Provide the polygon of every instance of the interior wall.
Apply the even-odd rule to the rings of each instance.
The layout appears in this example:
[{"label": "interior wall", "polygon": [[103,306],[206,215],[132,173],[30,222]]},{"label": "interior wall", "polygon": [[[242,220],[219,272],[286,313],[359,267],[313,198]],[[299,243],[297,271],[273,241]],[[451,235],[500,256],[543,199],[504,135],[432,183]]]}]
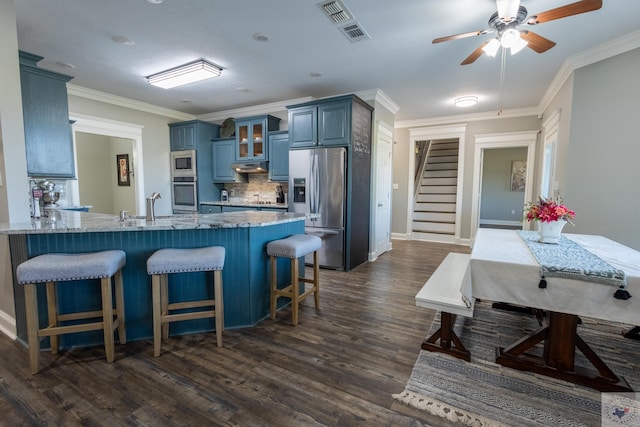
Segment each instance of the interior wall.
[{"label": "interior wall", "polygon": [[130,175],[130,186],[121,186],[117,185],[116,156],[120,154],[128,154],[129,158],[129,167],[135,174],[135,169],[133,169],[133,140],[122,138],[117,138],[113,137],[109,138],[111,170],[110,180],[112,192],[112,214],[116,215],[123,210],[129,212],[129,215],[134,215],[136,211],[135,188],[136,182],[133,175]]},{"label": "interior wall", "polygon": [[80,202],[84,205],[92,205],[91,212],[98,213],[112,214],[114,204],[112,187],[115,182],[115,175],[112,181],[113,168],[115,172],[115,160],[110,163],[111,155],[110,137],[80,132],[76,132],[76,143],[77,159],[78,179]]},{"label": "interior wall", "polygon": [[[471,235],[471,222],[474,154],[475,146],[475,135],[484,134],[541,130],[541,119],[535,116],[512,118],[502,118],[474,121],[467,124],[465,136],[466,142],[464,156],[464,173],[462,202],[461,239],[469,239]],[[409,164],[410,149],[409,132],[408,128],[396,128],[393,155],[393,181],[394,185],[393,196],[392,223],[392,231],[395,237],[407,236],[407,208],[410,195],[408,194],[409,178]]]},{"label": "interior wall", "polygon": [[144,188],[148,195],[156,191],[163,197],[156,202],[156,214],[161,215],[172,214],[170,186],[169,131],[168,124],[191,119],[187,117],[178,119],[167,116],[145,112],[82,97],[74,95],[69,95],[69,106],[71,114],[75,113],[143,126],[142,133],[142,143],[144,175]]},{"label": "interior wall", "polygon": [[640,179],[640,169],[637,162],[640,157],[640,104],[640,86],[637,78],[640,67],[640,48],[576,70],[574,74],[574,94],[570,136],[566,166],[566,190],[564,197],[566,204],[576,211],[575,227],[570,232],[604,235],[640,251],[640,230],[637,217],[640,210],[640,196],[638,190]]},{"label": "interior wall", "polygon": [[511,191],[512,161],[527,161],[527,147],[518,147],[516,148],[492,149],[484,149],[481,197],[480,221],[505,221],[509,222],[520,221],[523,215],[524,197],[524,191]]}]

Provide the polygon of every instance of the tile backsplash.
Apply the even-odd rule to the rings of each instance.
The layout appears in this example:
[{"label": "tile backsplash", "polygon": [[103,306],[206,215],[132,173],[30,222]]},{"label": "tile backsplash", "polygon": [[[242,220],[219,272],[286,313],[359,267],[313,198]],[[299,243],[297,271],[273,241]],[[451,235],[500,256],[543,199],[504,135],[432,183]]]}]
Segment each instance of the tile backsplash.
[{"label": "tile backsplash", "polygon": [[248,183],[235,183],[225,184],[225,188],[229,191],[230,202],[267,202],[276,203],[276,189],[278,185],[281,185],[285,194],[287,195],[288,183],[282,182],[272,182],[268,181],[268,174],[264,173],[253,173],[248,175]]}]

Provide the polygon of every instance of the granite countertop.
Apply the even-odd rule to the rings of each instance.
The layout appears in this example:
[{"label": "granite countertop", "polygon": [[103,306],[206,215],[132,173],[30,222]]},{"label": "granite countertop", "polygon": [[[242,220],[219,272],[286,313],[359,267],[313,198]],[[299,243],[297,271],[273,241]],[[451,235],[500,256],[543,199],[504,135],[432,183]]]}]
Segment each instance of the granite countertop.
[{"label": "granite countertop", "polygon": [[280,203],[265,203],[245,202],[241,202],[231,201],[227,202],[215,201],[208,201],[204,202],[200,202],[201,205],[226,206],[243,207],[268,208],[288,209],[288,204]]},{"label": "granite countertop", "polygon": [[120,221],[118,216],[113,215],[63,210],[52,210],[49,216],[16,223],[0,223],[0,234],[32,234],[55,233],[95,232],[195,229],[253,227],[258,227],[303,220],[308,216],[304,214],[280,212],[256,211],[236,212],[217,214],[201,214],[163,215],[157,216],[155,222],[148,221],[143,217],[131,217],[124,221]]}]

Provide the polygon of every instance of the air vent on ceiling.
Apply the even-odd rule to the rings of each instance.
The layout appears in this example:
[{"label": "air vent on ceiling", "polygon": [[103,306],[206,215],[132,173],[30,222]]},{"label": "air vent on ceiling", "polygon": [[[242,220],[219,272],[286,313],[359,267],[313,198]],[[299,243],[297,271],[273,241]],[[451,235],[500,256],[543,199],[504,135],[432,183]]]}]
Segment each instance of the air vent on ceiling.
[{"label": "air vent on ceiling", "polygon": [[343,23],[352,20],[353,16],[344,5],[340,1],[336,0],[330,0],[319,3],[318,5],[324,13],[330,20],[332,23],[337,24]]},{"label": "air vent on ceiling", "polygon": [[362,27],[357,22],[355,23],[346,25],[338,28],[348,40],[353,43],[361,41],[370,39],[370,37]]}]

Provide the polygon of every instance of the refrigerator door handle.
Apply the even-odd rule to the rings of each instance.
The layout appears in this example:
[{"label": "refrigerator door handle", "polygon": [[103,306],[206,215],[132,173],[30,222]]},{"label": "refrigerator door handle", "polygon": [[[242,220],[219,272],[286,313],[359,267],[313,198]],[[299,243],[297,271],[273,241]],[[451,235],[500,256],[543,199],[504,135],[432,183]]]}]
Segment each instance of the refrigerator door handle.
[{"label": "refrigerator door handle", "polygon": [[304,232],[307,234],[322,236],[325,235],[338,235],[340,231],[336,230],[330,230],[316,231],[308,230],[308,229]]},{"label": "refrigerator door handle", "polygon": [[309,196],[310,213],[317,213],[316,199],[314,192],[315,188],[316,172],[316,155],[312,150],[310,157],[310,170],[309,181],[308,186]]}]

